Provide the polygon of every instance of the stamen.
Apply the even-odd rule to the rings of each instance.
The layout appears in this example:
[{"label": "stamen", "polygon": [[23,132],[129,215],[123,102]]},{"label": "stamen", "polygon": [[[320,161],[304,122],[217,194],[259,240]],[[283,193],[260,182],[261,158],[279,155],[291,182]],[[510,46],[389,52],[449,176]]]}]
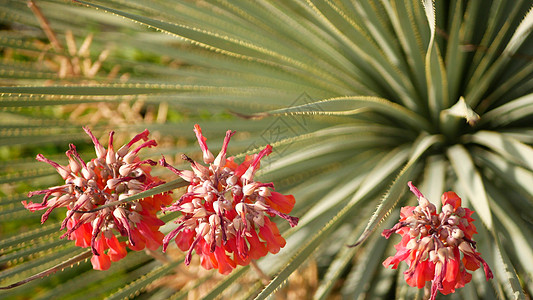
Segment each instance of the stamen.
[{"label": "stamen", "polygon": [[96,138],[88,127],[83,127],[83,129],[90,137],[95,147],[95,151],[99,159],[103,159],[104,158],[106,154],[106,150],[100,143],[97,138]]},{"label": "stamen", "polygon": [[221,167],[226,164],[226,154],[228,145],[231,138],[235,133],[235,131],[228,130],[226,133],[222,148],[221,149],[214,162],[214,165]]},{"label": "stamen", "polygon": [[209,164],[213,162],[214,158],[213,154],[209,151],[206,143],[206,139],[202,134],[201,128],[198,124],[194,124],[194,131],[196,135],[198,142],[203,153],[203,157],[204,163]]},{"label": "stamen", "polygon": [[163,252],[166,252],[166,250],[170,241],[171,240],[179,233],[184,226],[186,224],[182,223],[176,228],[177,229],[172,230],[169,234],[164,237],[163,242]]},{"label": "stamen", "polygon": [[62,166],[55,162],[48,159],[41,154],[39,154],[36,156],[36,160],[47,163],[54,167],[62,177],[65,181],[71,174],[69,168]]},{"label": "stamen", "polygon": [[242,178],[248,182],[252,181],[253,178],[255,173],[259,166],[260,161],[263,157],[267,156],[272,153],[272,149],[271,145],[267,145],[259,154],[257,154],[251,164],[247,170],[243,175]]}]

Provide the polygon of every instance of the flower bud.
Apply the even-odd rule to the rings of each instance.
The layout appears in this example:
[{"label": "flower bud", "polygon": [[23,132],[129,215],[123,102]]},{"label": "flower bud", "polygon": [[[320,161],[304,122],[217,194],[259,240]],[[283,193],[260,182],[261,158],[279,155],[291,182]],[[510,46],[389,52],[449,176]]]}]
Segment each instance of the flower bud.
[{"label": "flower bud", "polygon": [[215,198],[214,194],[211,192],[207,193],[206,193],[204,197],[205,201],[208,202],[212,202]]},{"label": "flower bud", "polygon": [[235,207],[236,212],[240,215],[246,214],[246,207],[244,203],[237,203]]},{"label": "flower bud", "polygon": [[132,164],[137,156],[137,153],[135,152],[129,152],[124,156],[123,161],[127,164]]},{"label": "flower bud", "polygon": [[464,241],[460,243],[458,247],[460,251],[464,253],[469,255],[473,255],[475,254],[473,249],[470,244],[465,241]]},{"label": "flower bud", "polygon": [[81,171],[83,177],[88,180],[93,179],[95,176],[94,170],[86,168],[82,168]]},{"label": "flower bud", "polygon": [[242,192],[242,188],[238,185],[236,185],[232,187],[231,192],[233,195],[238,196],[242,195],[243,194]]},{"label": "flower bud", "polygon": [[196,177],[193,171],[187,170],[183,170],[185,171],[180,171],[182,172],[178,175],[184,179],[185,181],[192,182],[195,177]]},{"label": "flower bud", "polygon": [[118,197],[118,200],[122,200],[127,198],[131,196],[129,193],[122,193],[124,194],[120,194]]},{"label": "flower bud", "polygon": [[130,205],[131,210],[137,211],[139,211],[137,212],[142,211],[143,208],[141,204],[138,201],[134,202]]},{"label": "flower bud", "polygon": [[113,216],[117,219],[118,219],[120,223],[125,224],[127,223],[126,213],[124,209],[121,207],[117,207],[113,212]]},{"label": "flower bud", "polygon": [[110,146],[109,148],[106,155],[106,163],[109,165],[115,164],[117,161],[115,154],[112,148]]},{"label": "flower bud", "polygon": [[211,229],[208,223],[204,222],[200,223],[196,230],[198,234],[198,235],[205,236],[208,234]]},{"label": "flower bud", "polygon": [[449,235],[446,239],[446,243],[450,246],[455,246],[458,242],[459,241],[452,236],[454,235]]},{"label": "flower bud", "polygon": [[89,200],[90,200],[88,195],[84,193],[85,194],[83,194],[76,200],[75,205],[76,206],[80,205],[80,206],[84,204]]},{"label": "flower bud", "polygon": [[437,250],[437,254],[439,258],[439,260],[443,262],[447,259],[449,258],[449,252],[447,247],[442,247]]},{"label": "flower bud", "polygon": [[69,159],[69,167],[72,172],[73,173],[77,174],[81,169],[82,168],[81,164],[77,162],[77,161],[73,159]]},{"label": "flower bud", "polygon": [[451,204],[447,204],[442,207],[442,212],[447,215],[451,215],[454,211],[454,209],[452,205]]},{"label": "flower bud", "polygon": [[455,212],[456,215],[461,218],[465,216],[466,214],[466,212],[464,208],[462,207],[458,207]]},{"label": "flower bud", "polygon": [[95,151],[99,159],[103,159],[106,155],[106,149],[100,144],[96,145],[95,146]]},{"label": "flower bud", "polygon": [[195,208],[201,207],[203,206],[202,201],[202,200],[198,198],[193,198],[195,199],[192,199],[191,203],[193,204]]},{"label": "flower bud", "polygon": [[233,227],[237,232],[242,230],[242,229],[244,225],[242,219],[241,220],[240,216],[236,216],[232,221]]},{"label": "flower bud", "polygon": [[209,224],[214,228],[216,228],[219,224],[220,226],[220,217],[216,214],[212,214],[209,218]]},{"label": "flower bud", "polygon": [[259,195],[263,197],[269,197],[271,196],[271,192],[269,188],[265,187],[260,187],[259,190]]},{"label": "flower bud", "polygon": [[214,157],[212,153],[208,150],[203,152],[203,159],[204,163],[209,164],[213,162],[214,161]]},{"label": "flower bud", "polygon": [[438,260],[438,258],[437,254],[435,250],[431,250],[430,252],[429,250],[429,260],[434,263]]},{"label": "flower bud", "polygon": [[119,174],[122,176],[126,176],[130,175],[130,174],[135,167],[135,164],[125,164],[121,166],[120,166],[119,170]]},{"label": "flower bud", "polygon": [[460,219],[457,216],[453,215],[448,218],[448,224],[453,225],[458,225],[460,223]]},{"label": "flower bud", "polygon": [[254,181],[254,183],[251,183],[244,186],[242,190],[244,195],[247,196],[253,194],[257,187],[257,185]]},{"label": "flower bud", "polygon": [[268,207],[266,203],[260,201],[256,201],[258,202],[255,202],[254,207],[255,205],[256,210],[260,211],[264,211],[268,210],[269,207]]},{"label": "flower bud", "polygon": [[138,223],[141,222],[142,218],[142,217],[139,213],[135,212],[130,212],[128,216],[128,219],[134,223]]},{"label": "flower bud", "polygon": [[418,249],[419,244],[417,242],[415,239],[410,239],[406,246],[407,249],[415,250]]},{"label": "flower bud", "polygon": [[195,211],[193,217],[196,218],[202,218],[206,216],[207,216],[207,211],[202,207],[195,209]]},{"label": "flower bud", "polygon": [[118,184],[115,188],[115,192],[120,194],[126,192],[127,188],[127,185],[123,183]]},{"label": "flower bud", "polygon": [[464,233],[461,229],[457,228],[456,228],[452,230],[452,234],[453,238],[458,239],[460,239],[464,237]]},{"label": "flower bud", "polygon": [[419,200],[419,206],[423,209],[424,209],[428,206],[430,202],[424,197],[420,197]]},{"label": "flower bud", "polygon": [[124,145],[120,148],[119,149],[117,152],[117,156],[120,158],[124,157],[126,155],[130,148],[130,146],[126,144],[127,145]]},{"label": "flower bud", "polygon": [[73,181],[74,185],[80,187],[85,187],[87,183],[87,179],[86,181],[83,177],[76,177]]},{"label": "flower bud", "polygon": [[132,179],[127,182],[127,187],[132,190],[138,190],[142,191],[143,189],[143,184],[137,180],[136,179]]},{"label": "flower bud", "polygon": [[426,236],[428,235],[428,231],[425,227],[421,227],[419,231],[420,231],[421,236]]},{"label": "flower bud", "polygon": [[233,186],[237,183],[238,179],[239,178],[235,175],[231,175],[233,176],[228,177],[226,180],[227,185],[232,186]]},{"label": "flower bud", "polygon": [[121,180],[116,178],[113,178],[108,180],[107,181],[106,185],[110,190],[114,190],[117,185],[121,182]]},{"label": "flower bud", "polygon": [[213,202],[213,210],[216,212],[214,213],[221,214],[222,212],[222,210],[221,201],[218,200]]},{"label": "flower bud", "polygon": [[181,204],[181,211],[184,213],[193,213],[194,211],[194,206],[193,204],[189,202],[190,203],[185,203]]},{"label": "flower bud", "polygon": [[130,196],[137,194],[143,191],[142,189],[129,189],[128,194]]},{"label": "flower bud", "polygon": [[253,216],[253,222],[260,227],[263,227],[265,223],[265,216],[263,214],[259,213]]}]

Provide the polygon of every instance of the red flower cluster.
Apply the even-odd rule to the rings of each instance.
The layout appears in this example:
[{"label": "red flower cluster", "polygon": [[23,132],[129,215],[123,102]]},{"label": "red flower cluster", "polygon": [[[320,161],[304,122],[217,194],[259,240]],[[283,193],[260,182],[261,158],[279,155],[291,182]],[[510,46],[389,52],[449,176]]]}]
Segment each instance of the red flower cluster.
[{"label": "red flower cluster", "polygon": [[294,208],[295,200],[292,195],[284,195],[274,191],[273,184],[254,181],[254,175],[258,168],[261,159],[272,152],[270,144],[258,154],[247,156],[243,163],[237,164],[233,157],[225,158],[228,144],[234,132],[227,131],[221,151],[216,158],[208,149],[205,138],[202,134],[200,126],[196,125],[194,130],[203,153],[203,161],[207,166],[198,163],[183,154],[183,158],[191,163],[192,171],[181,171],[168,164],[164,158],[159,162],[190,183],[186,193],[175,203],[164,210],[171,211],[179,211],[183,214],[176,222],[179,226],[164,238],[164,251],[173,237],[181,251],[188,251],[185,262],[188,266],[194,249],[201,258],[201,264],[206,269],[216,268],[222,274],[228,274],[238,265],[246,265],[252,260],[265,256],[269,252],[276,254],[286,243],[275,224],[268,217],[276,215],[288,220],[291,226],[297,226],[298,218],[286,215]]},{"label": "red flower cluster", "polygon": [[[169,194],[162,194],[115,206],[105,208],[93,212],[83,213],[81,211],[91,211],[102,205],[117,201],[164,183],[157,178],[150,175],[150,166],[158,164],[151,160],[140,160],[137,155],[141,149],[158,145],[154,140],[148,140],[148,130],[137,135],[127,144],[115,151],[113,147],[113,130],[109,135],[108,149],[104,148],[88,128],[83,129],[90,136],[95,146],[97,157],[86,163],[77,152],[75,146],[71,144],[66,154],[69,159],[69,165],[63,166],[50,160],[39,154],[37,160],[48,163],[55,168],[65,181],[64,185],[49,188],[45,190],[30,192],[28,196],[44,194],[43,203],[21,202],[30,211],[47,209],[40,220],[44,223],[55,208],[68,207],[67,216],[62,223],[61,229],[68,228],[64,236],[75,241],[76,246],[91,247],[93,255],[91,261],[94,269],[105,270],[109,268],[112,261],[118,261],[127,255],[126,246],[137,251],[146,248],[156,250],[162,243],[164,235],[158,229],[164,223],[155,216],[163,205],[168,205],[172,200]],[[115,235],[115,231],[128,238],[128,242],[120,242]],[[132,145],[141,140],[145,142],[131,151]]]},{"label": "red flower cluster", "polygon": [[487,280],[494,277],[487,263],[483,260],[475,249],[475,243],[472,239],[473,234],[477,233],[471,216],[474,212],[469,209],[461,207],[461,199],[453,192],[447,192],[442,195],[442,212],[437,215],[435,206],[428,201],[416,187],[410,181],[408,184],[411,190],[418,198],[419,205],[415,207],[408,206],[401,209],[401,219],[392,229],[384,230],[382,235],[388,238],[395,232],[402,236],[401,242],[395,246],[397,253],[393,256],[386,259],[383,263],[385,267],[392,265],[392,269],[396,269],[401,261],[405,261],[409,266],[408,270],[404,273],[406,281],[410,286],[423,288],[428,281],[432,281],[431,294],[430,299],[434,300],[438,290],[443,294],[454,293],[456,288],[462,287],[471,280],[472,276],[467,270],[476,271],[482,263]]}]

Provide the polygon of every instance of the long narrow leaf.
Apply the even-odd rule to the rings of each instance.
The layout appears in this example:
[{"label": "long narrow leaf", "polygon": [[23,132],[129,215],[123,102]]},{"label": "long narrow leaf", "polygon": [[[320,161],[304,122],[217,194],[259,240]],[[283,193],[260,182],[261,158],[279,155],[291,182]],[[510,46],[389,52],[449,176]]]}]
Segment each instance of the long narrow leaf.
[{"label": "long narrow leaf", "polygon": [[457,176],[460,184],[467,194],[470,203],[478,214],[480,215],[482,221],[489,229],[493,229],[492,215],[482,179],[470,156],[464,147],[459,145],[448,148],[447,154]]}]

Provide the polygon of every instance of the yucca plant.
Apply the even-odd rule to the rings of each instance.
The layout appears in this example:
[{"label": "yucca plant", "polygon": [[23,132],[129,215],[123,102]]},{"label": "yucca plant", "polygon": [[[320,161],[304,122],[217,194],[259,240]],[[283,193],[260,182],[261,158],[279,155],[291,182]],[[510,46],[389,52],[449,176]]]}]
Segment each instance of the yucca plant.
[{"label": "yucca plant", "polygon": [[[382,267],[383,260],[395,254],[396,234],[385,240],[379,233],[397,223],[400,207],[414,206],[423,193],[440,211],[440,194],[453,189],[463,200],[462,206],[474,211],[477,247],[495,276],[489,281],[480,269],[472,274],[472,282],[441,299],[526,299],[533,295],[533,38],[533,13],[530,1],[393,1],[224,1],[112,0],[106,1],[2,0],[0,43],[2,50],[0,101],[1,168],[0,229],[0,282],[3,287],[25,282],[24,286],[1,291],[2,297],[62,298],[92,297],[161,299],[232,297],[239,299],[277,297],[372,299],[420,299],[430,295],[405,283],[406,263],[393,270]],[[145,157],[158,161],[162,155],[180,171],[189,168],[181,153],[202,161],[192,128],[199,123],[211,149],[218,151],[227,130],[236,131],[226,152],[240,162],[271,144],[273,153],[263,158],[261,169],[254,175],[262,182],[273,182],[279,193],[294,195],[296,202],[291,214],[300,218],[298,226],[292,228],[282,218],[273,218],[288,244],[277,254],[270,254],[224,276],[200,268],[195,258],[187,268],[182,262],[188,258],[171,243],[167,250],[132,251],[105,271],[91,270],[90,251],[62,238],[59,228],[66,211],[55,210],[44,225],[39,225],[40,213],[29,213],[22,204],[29,192],[61,184],[53,167],[33,159],[38,153],[65,165],[63,153],[74,141],[82,157],[95,157],[91,145],[81,126],[89,126],[101,141],[110,129],[116,132],[115,140],[125,142],[146,128],[160,146],[142,151]],[[175,201],[185,193],[185,182],[164,168],[153,166],[151,172],[168,182],[121,201],[125,206],[142,197],[173,191]],[[167,224],[160,229],[165,234],[175,230],[181,213],[171,212],[159,216]],[[409,180],[419,187],[416,198],[406,190]]]}]

